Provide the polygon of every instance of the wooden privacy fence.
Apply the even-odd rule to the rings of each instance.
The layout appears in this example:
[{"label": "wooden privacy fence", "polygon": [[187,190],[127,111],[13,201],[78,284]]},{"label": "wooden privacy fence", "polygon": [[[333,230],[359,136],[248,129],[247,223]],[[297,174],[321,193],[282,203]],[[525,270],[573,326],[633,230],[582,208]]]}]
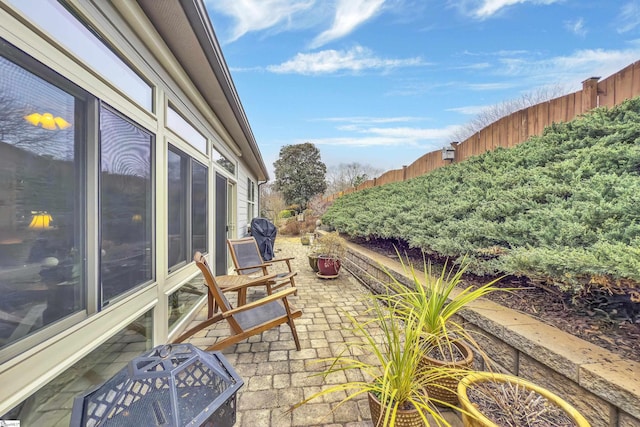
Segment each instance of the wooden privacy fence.
[{"label": "wooden privacy fence", "polygon": [[[603,80],[593,77],[582,82],[583,86],[581,90],[517,111],[494,122],[462,142],[451,142],[455,150],[454,162],[459,162],[469,157],[481,154],[499,147],[512,147],[527,140],[530,136],[542,134],[544,128],[555,122],[566,122],[585,112],[600,106],[612,107],[632,98],[640,95],[640,61],[637,61]],[[326,201],[332,201],[342,195],[372,187],[415,178],[447,165],[451,161],[443,160],[441,149],[424,155],[408,166],[386,172],[380,176],[364,182],[357,186],[327,197]]]}]

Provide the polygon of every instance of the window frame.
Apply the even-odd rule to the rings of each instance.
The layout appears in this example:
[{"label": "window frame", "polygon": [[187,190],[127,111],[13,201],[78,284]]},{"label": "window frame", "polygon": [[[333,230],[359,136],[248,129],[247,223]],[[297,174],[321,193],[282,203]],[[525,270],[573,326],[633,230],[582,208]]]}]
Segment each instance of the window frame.
[{"label": "window frame", "polygon": [[255,218],[256,214],[255,210],[256,202],[255,194],[256,190],[256,185],[254,181],[249,177],[247,177],[247,221],[250,223],[253,218]]},{"label": "window frame", "polygon": [[[179,156],[181,161],[180,163],[184,168],[179,175],[186,181],[182,183],[182,189],[185,196],[183,210],[181,214],[186,220],[181,232],[186,234],[182,240],[182,248],[184,252],[184,257],[176,263],[169,265],[169,244],[167,244],[167,269],[170,274],[180,269],[192,261],[188,251],[193,251],[193,210],[193,199],[194,163],[202,166],[206,173],[206,188],[205,192],[206,196],[205,203],[206,210],[205,215],[205,224],[206,230],[205,235],[206,249],[205,254],[209,252],[208,232],[209,204],[209,190],[210,168],[204,163],[195,158],[179,148],[176,143],[168,142],[167,151]],[[169,236],[170,213],[167,209],[167,235]],[[168,173],[168,161],[167,163],[167,175]],[[167,187],[167,195],[170,194]],[[168,199],[166,203],[171,203]]]},{"label": "window frame", "polygon": [[[92,279],[92,264],[88,256],[89,242],[91,238],[87,223],[89,207],[94,200],[88,190],[89,186],[88,179],[91,169],[89,158],[90,148],[81,142],[91,139],[91,129],[95,128],[95,97],[52,69],[30,55],[3,37],[0,37],[0,54],[3,58],[75,98],[76,102],[74,114],[74,124],[81,122],[81,126],[75,128],[74,139],[74,164],[74,179],[78,188],[74,199],[77,215],[74,233],[78,233],[78,255],[81,260],[79,281],[81,288],[82,307],[76,311],[43,327],[32,332],[0,349],[0,363],[10,359],[46,340],[53,337],[86,319],[97,311],[91,287]],[[77,120],[80,114],[81,121]]]},{"label": "window frame", "polygon": [[102,174],[102,160],[101,156],[102,148],[102,131],[99,132],[95,147],[98,157],[96,167],[97,180],[98,184],[96,197],[98,198],[97,212],[99,219],[96,225],[98,229],[99,237],[97,242],[99,250],[97,272],[98,276],[97,285],[97,310],[102,311],[112,304],[122,300],[156,281],[156,216],[156,198],[155,194],[156,184],[155,185],[157,172],[155,167],[157,135],[145,127],[124,114],[104,101],[99,101],[98,122],[98,127],[101,128],[100,117],[101,112],[100,109],[104,108],[127,123],[142,131],[150,136],[149,150],[149,165],[150,169],[149,177],[150,185],[149,204],[150,208],[149,219],[149,247],[151,252],[149,255],[149,267],[151,275],[149,279],[134,286],[109,298],[105,302],[103,290],[102,263],[101,255],[102,249],[102,194],[103,189]]}]

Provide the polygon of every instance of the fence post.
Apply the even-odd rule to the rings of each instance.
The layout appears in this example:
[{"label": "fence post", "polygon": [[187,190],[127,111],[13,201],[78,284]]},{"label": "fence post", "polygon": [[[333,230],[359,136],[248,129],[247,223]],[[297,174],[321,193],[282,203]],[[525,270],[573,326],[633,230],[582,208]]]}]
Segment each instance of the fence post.
[{"label": "fence post", "polygon": [[582,114],[598,106],[598,101],[597,97],[598,93],[598,81],[601,77],[592,77],[587,79],[582,82],[583,86],[582,93]]}]

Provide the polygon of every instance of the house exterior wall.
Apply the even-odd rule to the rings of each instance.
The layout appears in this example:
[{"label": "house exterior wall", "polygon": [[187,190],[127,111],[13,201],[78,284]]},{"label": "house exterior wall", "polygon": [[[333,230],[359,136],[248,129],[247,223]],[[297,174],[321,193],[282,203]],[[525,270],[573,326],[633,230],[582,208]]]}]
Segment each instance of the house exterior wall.
[{"label": "house exterior wall", "polygon": [[[73,378],[93,360],[104,361],[105,346],[110,346],[113,356],[98,375],[84,384],[85,389],[116,371],[135,353],[168,341],[180,332],[205,301],[206,292],[196,267],[191,261],[191,249],[205,244],[210,260],[217,256],[214,245],[215,203],[215,173],[222,173],[231,184],[237,234],[243,235],[250,218],[247,209],[247,179],[257,183],[261,172],[245,165],[237,144],[225,130],[225,124],[199,96],[197,88],[172,55],[160,59],[138,35],[114,5],[122,2],[68,0],[63,3],[78,19],[77,24],[97,32],[112,51],[151,88],[153,96],[145,107],[111,75],[93,66],[47,28],[43,28],[20,5],[21,1],[0,0],[0,37],[25,65],[33,59],[39,64],[24,67],[27,71],[44,75],[53,74],[84,94],[83,110],[84,128],[83,150],[82,165],[85,178],[81,184],[84,196],[80,200],[78,231],[84,257],[78,264],[84,273],[76,284],[69,280],[64,283],[79,291],[81,303],[69,315],[51,322],[43,321],[34,304],[28,314],[0,309],[14,333],[19,329],[23,335],[17,338],[5,337],[0,346],[0,418],[28,416],[38,420],[24,402],[46,403],[62,390],[67,400],[56,409],[57,423],[67,425],[71,396],[83,389],[71,389],[61,378]],[[100,131],[106,109],[138,133],[150,136],[150,191],[146,198],[149,205],[149,219],[140,214],[128,215],[131,223],[148,222],[150,233],[143,250],[152,254],[143,264],[150,278],[104,302],[105,258],[109,252],[101,226],[104,222],[104,187],[118,184],[116,178],[100,172],[107,153],[100,153],[105,131]],[[174,261],[168,255],[176,245],[169,231],[174,205],[168,187],[171,179],[170,148],[183,160],[190,192],[184,201],[187,205],[196,197],[194,168],[206,167],[206,237],[196,239],[194,207],[187,211],[188,240],[193,245],[176,252]],[[205,139],[203,151],[184,130],[170,128],[167,123],[168,108],[176,112]],[[11,228],[16,217],[15,194],[2,185],[2,225]],[[0,266],[0,289],[9,285],[7,270]],[[216,161],[213,148],[224,156],[233,172]],[[9,232],[0,226],[0,250],[3,241],[9,241]],[[8,167],[2,178],[11,181],[17,172]],[[24,265],[40,269],[45,257]],[[37,289],[39,276],[35,273],[28,284]],[[150,29],[151,41],[167,48]],[[61,389],[42,392],[58,381]],[[6,147],[5,153],[16,155],[14,147]],[[39,425],[52,425],[53,421],[41,419]],[[43,162],[58,164],[49,157],[44,156]],[[61,261],[54,257],[45,258],[56,264]],[[53,0],[41,0],[42,4],[57,3]],[[0,57],[7,56],[8,50],[0,50]],[[124,6],[135,9],[135,2]],[[114,270],[123,269],[123,265],[115,265]],[[127,193],[126,185],[119,189]],[[22,271],[14,265],[12,271]]]}]

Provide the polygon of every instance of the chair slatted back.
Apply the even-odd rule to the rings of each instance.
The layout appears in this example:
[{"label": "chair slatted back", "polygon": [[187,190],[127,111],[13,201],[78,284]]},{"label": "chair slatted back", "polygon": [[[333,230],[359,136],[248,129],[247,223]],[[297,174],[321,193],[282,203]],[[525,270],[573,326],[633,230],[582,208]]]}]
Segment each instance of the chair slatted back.
[{"label": "chair slatted back", "polygon": [[[239,268],[254,266],[263,264],[264,262],[260,254],[256,240],[252,237],[246,237],[248,238],[236,239],[228,239],[227,241],[234,265]],[[237,273],[247,275],[264,272],[261,268],[256,268],[254,269],[241,270]]]}]

